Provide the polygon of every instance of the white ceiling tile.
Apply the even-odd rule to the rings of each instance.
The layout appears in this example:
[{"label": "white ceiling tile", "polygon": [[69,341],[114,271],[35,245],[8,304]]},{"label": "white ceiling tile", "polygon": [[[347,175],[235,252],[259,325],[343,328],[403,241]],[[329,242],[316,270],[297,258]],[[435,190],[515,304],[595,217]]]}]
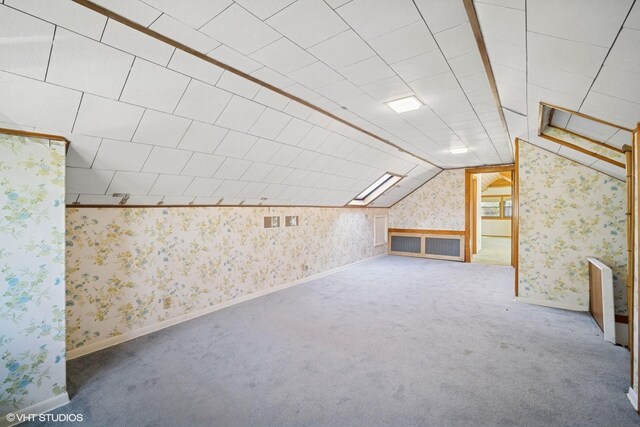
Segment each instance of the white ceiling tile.
[{"label": "white ceiling tile", "polygon": [[189,25],[194,28],[200,28],[211,19],[221,13],[226,8],[233,3],[232,0],[182,0],[178,3],[173,0],[144,0],[147,4]]},{"label": "white ceiling tile", "polygon": [[247,56],[236,51],[225,45],[221,45],[213,50],[207,55],[223,63],[247,73],[251,73],[263,67],[263,65]]},{"label": "white ceiling tile", "polygon": [[[248,181],[261,182],[265,179],[274,168],[275,166],[270,164],[255,162],[249,167],[242,177],[242,180]],[[252,195],[248,197],[253,197]]]},{"label": "white ceiling tile", "polygon": [[[614,0],[605,2],[593,1],[567,0],[560,3],[550,0],[536,0],[527,6],[527,31],[553,36],[558,38],[576,41],[608,48],[615,38],[633,2],[632,0]],[[549,13],[549,8],[553,8],[553,13]]]},{"label": "white ceiling tile", "polygon": [[206,35],[167,15],[164,14],[155,20],[149,28],[161,34],[202,53],[207,53],[220,45],[220,42]]},{"label": "white ceiling tile", "polygon": [[76,134],[66,135],[70,142],[66,158],[66,166],[88,168],[92,165],[101,142],[101,138],[94,137]]},{"label": "white ceiling tile", "polygon": [[245,160],[256,161],[256,162],[261,161],[265,162],[269,160],[283,145],[279,143],[272,141],[266,139],[260,138],[249,151],[244,157]]},{"label": "white ceiling tile", "polygon": [[265,138],[273,139],[277,137],[292,118],[288,115],[267,107],[262,114],[254,124],[249,131],[250,134],[256,135]]},{"label": "white ceiling tile", "polygon": [[[7,73],[0,72],[0,89],[3,99],[11,99],[10,103],[4,103],[1,108],[0,121],[15,124],[63,132],[71,132],[74,120],[80,101],[81,93],[73,90],[55,86],[31,79]],[[48,102],[41,102],[44,98]]]},{"label": "white ceiling tile", "polygon": [[119,171],[115,173],[107,191],[107,194],[120,193],[124,193],[134,195],[147,195],[153,185],[158,177],[158,174],[152,173],[126,172]]},{"label": "white ceiling tile", "polygon": [[153,186],[149,191],[148,195],[158,195],[177,196],[182,195],[191,183],[194,178],[187,176],[163,175],[162,173],[155,182]]},{"label": "white ceiling tile", "polygon": [[175,110],[174,114],[213,124],[218,118],[231,99],[232,95],[228,92],[199,81],[191,80],[188,87]]},{"label": "white ceiling tile", "polygon": [[288,74],[288,77],[305,86],[311,89],[315,89],[324,86],[343,80],[343,77],[323,63],[319,61]]},{"label": "white ceiling tile", "polygon": [[88,94],[84,94],[74,127],[74,132],[87,135],[99,136],[119,140],[131,140],[135,130],[144,112],[143,108],[104,98]]},{"label": "white ceiling tile", "polygon": [[283,182],[294,170],[293,168],[282,166],[275,166],[273,170],[265,177],[264,181],[270,183],[279,184]]},{"label": "white ceiling tile", "polygon": [[70,193],[99,194],[104,194],[108,187],[114,175],[115,171],[66,167],[66,191]]},{"label": "white ceiling tile", "polygon": [[320,127],[314,126],[304,137],[297,145],[298,147],[312,150],[316,150],[316,148],[332,133]]},{"label": "white ceiling tile", "polygon": [[184,193],[185,196],[204,197],[210,197],[213,193],[220,185],[223,181],[218,179],[209,178],[195,177],[191,183]]},{"label": "white ceiling tile", "polygon": [[107,139],[103,139],[92,167],[96,169],[101,169],[127,171],[140,171],[151,151],[152,147],[148,145]]},{"label": "white ceiling tile", "polygon": [[394,76],[395,74],[391,68],[378,57],[376,56],[352,65],[341,69],[340,73],[357,85],[363,85]]},{"label": "white ceiling tile", "polygon": [[168,148],[155,146],[152,151],[142,169],[143,172],[163,173],[176,175],[180,173],[190,158],[193,153],[189,151]]},{"label": "white ceiling tile", "polygon": [[23,11],[31,15],[94,39],[99,40],[105,25],[106,18],[93,12],[86,8],[69,0],[60,0],[56,1],[44,0],[5,0],[4,4]]},{"label": "white ceiling tile", "polygon": [[134,29],[111,19],[109,19],[104,31],[101,42],[118,49],[132,54],[163,66],[167,65],[175,49],[174,47]]},{"label": "white ceiling tile", "polygon": [[286,185],[298,185],[301,181],[305,179],[307,175],[311,172],[303,170],[297,169],[296,168],[282,183]]},{"label": "white ceiling tile", "polygon": [[[637,54],[637,49],[640,44],[640,31],[632,30],[626,28],[621,31],[606,60],[605,65],[625,70],[631,72],[640,73],[640,55]],[[640,10],[637,3],[634,10]]]},{"label": "white ceiling tile", "polygon": [[391,2],[387,0],[354,0],[336,10],[354,30],[365,40],[369,40],[422,19],[411,0],[395,0]]},{"label": "white ceiling tile", "polygon": [[268,199],[277,199],[278,197],[286,187],[286,186],[278,184],[269,184],[265,189],[259,196]]},{"label": "white ceiling tile", "polygon": [[528,66],[528,81],[533,84],[563,93],[571,94],[580,97],[584,98],[592,84],[593,78],[578,74],[567,72],[556,68],[542,65],[536,63],[530,62]]},{"label": "white ceiling tile", "polygon": [[448,29],[436,34],[435,35],[436,40],[445,57],[448,58],[454,58],[472,52],[477,51],[477,46],[470,24],[464,24]]},{"label": "white ceiling tile", "polygon": [[[159,196],[155,195],[154,196],[140,195],[135,195],[127,198],[125,206],[146,205],[144,206],[151,205],[158,205],[159,202],[163,200],[163,196]],[[115,200],[123,200],[120,198],[115,198]]]},{"label": "white ceiling tile", "polygon": [[238,5],[234,4],[229,7],[210,21],[199,30],[205,34],[208,35],[239,52],[247,55],[260,49],[279,39],[281,35],[266,24]]},{"label": "white ceiling tile", "polygon": [[284,113],[291,115],[300,119],[305,120],[311,115],[314,110],[300,103],[295,101],[290,101],[287,105],[283,110]]},{"label": "white ceiling tile", "polygon": [[194,153],[191,157],[182,171],[180,175],[202,177],[212,177],[225,159],[224,157],[215,155],[200,153]]},{"label": "white ceiling tile", "polygon": [[253,100],[262,104],[273,108],[280,111],[285,108],[288,103],[291,102],[289,98],[279,94],[265,87],[261,87],[257,94],[253,98]]},{"label": "white ceiling tile", "polygon": [[410,82],[409,85],[421,98],[425,98],[441,92],[454,89],[459,88],[458,82],[452,72],[446,70],[445,72],[421,79]]},{"label": "white ceiling tile", "polygon": [[528,50],[528,58],[529,64],[534,63],[556,68],[563,71],[577,74],[593,78],[595,77],[607,53],[608,49],[592,45],[585,44],[534,33],[529,31],[527,36]]},{"label": "white ceiling tile", "polygon": [[631,133],[627,131],[623,130],[619,130],[610,138],[606,141],[608,144],[613,145],[621,149],[624,145],[632,145],[633,138]]},{"label": "white ceiling tile", "polygon": [[139,0],[93,0],[93,2],[112,11],[146,27],[156,20],[163,13],[156,9]]},{"label": "white ceiling tile", "polygon": [[252,98],[257,94],[261,87],[260,85],[229,71],[224,71],[224,72],[216,84],[217,87],[242,96],[246,98]]},{"label": "white ceiling tile", "polygon": [[238,181],[224,180],[220,185],[213,193],[213,197],[234,198],[247,184],[246,182]]},{"label": "white ceiling tile", "polygon": [[312,63],[317,60],[304,50],[285,38],[280,38],[279,40],[259,50],[251,55],[252,58],[280,73],[287,74]]},{"label": "white ceiling tile", "polygon": [[407,96],[413,94],[411,90],[404,82],[401,78],[397,76],[392,77],[362,86],[362,89],[373,98],[379,100],[389,100]]},{"label": "white ceiling tile", "polygon": [[326,127],[334,120],[328,116],[327,115],[316,110],[315,109],[307,119],[307,121],[318,126],[322,127]]},{"label": "white ceiling tile", "polygon": [[191,120],[147,109],[144,114],[132,139],[135,142],[145,143],[160,146],[175,148],[182,138],[189,127]]},{"label": "white ceiling tile", "polygon": [[468,75],[475,74],[484,70],[484,66],[480,55],[477,51],[454,58],[447,59],[451,67],[456,76],[460,78]]},{"label": "white ceiling tile", "polygon": [[293,118],[285,127],[279,135],[275,139],[281,142],[292,145],[297,145],[302,139],[311,129],[313,125],[299,119]]},{"label": "white ceiling tile", "polygon": [[193,204],[194,199],[195,201],[194,196],[168,196],[162,198],[163,205],[169,206],[182,205],[189,205]]},{"label": "white ceiling tile", "polygon": [[322,94],[330,99],[337,101],[350,98],[361,95],[364,93],[360,88],[349,81],[349,80],[344,79],[337,82],[323,87],[318,89],[317,88],[317,92]]},{"label": "white ceiling tile", "polygon": [[223,72],[223,69],[206,61],[184,52],[176,50],[169,63],[168,68],[215,86]]},{"label": "white ceiling tile", "polygon": [[110,194],[108,195],[90,195],[84,194],[79,196],[78,203],[82,205],[118,205],[122,199],[122,197],[114,197]]},{"label": "white ceiling tile", "polygon": [[46,81],[60,85],[115,99],[119,97],[126,80],[133,61],[133,56],[85,37],[76,34],[58,27],[56,33],[51,55],[50,63]]},{"label": "white ceiling tile", "polygon": [[0,52],[0,69],[14,73],[43,80],[46,73],[54,30],[54,26],[29,15],[19,12],[8,7],[0,7],[0,40],[4,40]]},{"label": "white ceiling tile", "polygon": [[258,138],[253,136],[231,130],[224,138],[215,151],[216,154],[227,157],[231,157],[239,159],[243,158],[244,156],[258,140]]},{"label": "white ceiling tile", "polygon": [[236,180],[240,178],[246,171],[248,169],[252,162],[244,160],[239,159],[227,158],[224,162],[218,169],[214,175],[215,178],[227,179],[232,180]]},{"label": "white ceiling tile", "polygon": [[432,51],[438,48],[432,35],[423,21],[419,21],[383,35],[369,41],[369,43],[378,54],[389,64],[408,59],[424,53]]},{"label": "white ceiling tile", "polygon": [[636,2],[629,14],[624,24],[625,28],[629,28],[637,30],[640,30],[640,3]]},{"label": "white ceiling tile", "polygon": [[216,121],[216,125],[244,132],[247,132],[256,121],[265,109],[262,105],[247,99],[234,95]]},{"label": "white ceiling tile", "polygon": [[640,103],[640,76],[639,74],[612,67],[604,66],[601,70],[591,90],[636,103]]},{"label": "white ceiling tile", "polygon": [[69,206],[70,205],[77,201],[79,195],[77,194],[66,192],[65,195],[65,205]]},{"label": "white ceiling tile", "polygon": [[322,0],[299,0],[269,18],[266,22],[277,30],[282,34],[302,47],[307,48],[338,34],[343,31],[349,28],[341,18]]},{"label": "white ceiling tile", "polygon": [[120,99],[126,102],[170,113],[175,109],[189,83],[190,79],[185,76],[152,63],[136,57]]},{"label": "white ceiling tile", "polygon": [[468,22],[468,18],[462,1],[437,0],[416,0],[416,4],[430,29],[434,34],[459,25]]},{"label": "white ceiling tile", "polygon": [[335,69],[342,68],[372,57],[376,54],[354,31],[349,30],[339,34],[332,38],[310,48],[309,52],[322,61]]},{"label": "white ceiling tile", "polygon": [[631,102],[599,93],[595,91],[590,91],[581,108],[580,112],[608,121],[617,125],[626,127],[631,129],[635,129],[638,123],[638,119],[640,116],[640,104]]},{"label": "white ceiling tile", "polygon": [[438,49],[397,63],[391,66],[401,78],[408,82],[429,77],[450,70],[449,65]]},{"label": "white ceiling tile", "polygon": [[206,153],[213,153],[228,132],[229,130],[197,121],[193,121],[187,131],[178,145],[179,149],[189,150]]},{"label": "white ceiling tile", "polygon": [[236,2],[263,21],[283,9],[295,1],[296,0],[237,0]]},{"label": "white ceiling tile", "polygon": [[283,166],[288,166],[299,156],[303,149],[301,149],[287,145],[283,145],[273,157],[269,161],[270,163]]},{"label": "white ceiling tile", "polygon": [[591,163],[591,167],[602,172],[614,177],[622,181],[626,181],[626,173],[625,169],[612,164],[601,160],[598,160],[592,164]]}]

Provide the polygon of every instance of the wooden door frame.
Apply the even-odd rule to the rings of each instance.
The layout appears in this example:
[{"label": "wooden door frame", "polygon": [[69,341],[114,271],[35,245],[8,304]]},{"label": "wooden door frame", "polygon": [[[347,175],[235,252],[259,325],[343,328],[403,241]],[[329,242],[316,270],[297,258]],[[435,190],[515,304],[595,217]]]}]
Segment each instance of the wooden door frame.
[{"label": "wooden door frame", "polygon": [[[471,262],[471,244],[473,221],[471,217],[472,178],[472,175],[476,174],[500,172],[512,172],[512,211],[511,224],[512,228],[511,243],[511,265],[517,270],[517,248],[518,214],[517,169],[515,164],[504,165],[483,167],[469,168],[465,169],[465,262]],[[517,281],[516,283],[516,297],[517,295]]]}]

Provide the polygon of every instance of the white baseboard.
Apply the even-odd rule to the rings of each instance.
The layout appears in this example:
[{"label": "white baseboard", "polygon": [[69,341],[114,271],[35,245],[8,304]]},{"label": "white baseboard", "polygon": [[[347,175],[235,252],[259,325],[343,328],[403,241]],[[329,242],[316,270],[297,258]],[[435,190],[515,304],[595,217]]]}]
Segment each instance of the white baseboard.
[{"label": "white baseboard", "polygon": [[635,390],[631,387],[630,386],[627,396],[635,410],[638,411],[638,396]]},{"label": "white baseboard", "polygon": [[207,307],[169,319],[112,337],[81,347],[67,351],[66,358],[68,360],[74,359],[136,338],[183,322],[211,313],[230,306],[256,298],[300,284],[336,273],[361,263],[388,255],[386,253],[363,259],[359,261],[319,273],[291,282],[285,284],[246,295],[218,304]]},{"label": "white baseboard", "polygon": [[7,419],[7,414],[3,414],[0,418],[0,427],[8,427],[17,425],[23,422],[17,417],[18,415],[41,414],[49,412],[70,402],[68,394],[65,390],[65,392],[44,401],[16,411],[12,413],[16,416],[12,422]]},{"label": "white baseboard", "polygon": [[576,305],[553,301],[547,300],[538,299],[526,297],[515,297],[515,301],[522,302],[529,304],[539,305],[548,307],[557,308],[575,311],[587,312],[589,307]]}]

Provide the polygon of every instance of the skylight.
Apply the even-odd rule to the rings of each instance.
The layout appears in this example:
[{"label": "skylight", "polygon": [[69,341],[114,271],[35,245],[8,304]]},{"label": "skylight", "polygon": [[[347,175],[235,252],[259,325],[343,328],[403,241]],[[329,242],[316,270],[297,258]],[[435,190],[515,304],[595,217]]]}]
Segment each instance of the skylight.
[{"label": "skylight", "polygon": [[418,109],[423,105],[415,96],[410,96],[408,97],[388,102],[387,101],[387,105],[397,113],[402,113]]},{"label": "skylight", "polygon": [[399,181],[403,177],[389,173],[385,173],[385,174],[368,187],[352,200],[348,205],[363,206],[367,205],[370,203]]}]

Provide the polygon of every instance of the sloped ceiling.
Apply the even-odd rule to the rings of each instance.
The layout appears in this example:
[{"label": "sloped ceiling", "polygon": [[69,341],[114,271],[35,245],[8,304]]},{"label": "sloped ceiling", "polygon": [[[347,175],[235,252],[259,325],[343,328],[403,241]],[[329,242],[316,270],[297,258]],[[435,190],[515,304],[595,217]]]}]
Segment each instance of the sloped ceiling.
[{"label": "sloped ceiling", "polygon": [[[511,138],[519,137],[539,146],[606,173],[619,174],[619,170],[606,163],[538,137],[539,103],[544,102],[576,111],[629,128],[635,128],[640,117],[640,2],[629,0],[600,1],[596,0],[511,0],[475,0],[474,3],[491,63]],[[632,142],[627,134],[599,135],[605,141],[619,147]],[[568,126],[588,133],[596,131],[582,121],[572,118]]]},{"label": "sloped ceiling", "polygon": [[[462,2],[454,1],[369,0],[335,1],[188,0],[96,1],[99,5],[287,92],[379,137],[374,138],[293,100],[139,32],[69,0],[4,0],[0,6],[0,92],[4,95],[0,110],[0,126],[62,134],[71,139],[67,178],[68,203],[116,204],[123,198],[112,194],[129,194],[128,204],[241,204],[342,206],[387,171],[407,176],[377,200],[373,206],[390,206],[446,167],[472,166],[512,162],[509,139],[501,123]],[[414,94],[426,105],[418,110],[400,115],[389,109],[383,102]],[[468,153],[453,155],[448,149],[468,146]],[[384,138],[401,150],[379,140]]]}]

